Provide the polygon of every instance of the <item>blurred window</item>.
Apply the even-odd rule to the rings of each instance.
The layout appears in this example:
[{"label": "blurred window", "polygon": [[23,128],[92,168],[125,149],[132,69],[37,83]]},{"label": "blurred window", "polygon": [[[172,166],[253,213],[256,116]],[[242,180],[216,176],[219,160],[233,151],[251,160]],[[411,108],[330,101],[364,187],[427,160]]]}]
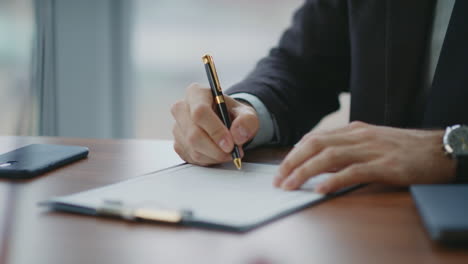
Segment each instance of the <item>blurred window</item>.
[{"label": "blurred window", "polygon": [[33,0],[0,0],[0,114],[0,135],[31,134],[31,114],[30,110],[34,109],[32,105],[33,103],[30,99],[30,90],[31,68],[34,23]]},{"label": "blurred window", "polygon": [[248,72],[252,70],[258,60],[267,54],[270,48],[277,44],[282,32],[289,26],[293,12],[301,4],[303,0],[239,0],[235,1],[225,0],[158,0],[135,0],[134,5],[134,16],[132,46],[132,61],[134,69],[135,108],[135,136],[142,138],[172,138],[171,132],[173,123],[170,111],[171,104],[184,96],[185,88],[192,82],[198,82],[207,85],[207,81],[201,58],[204,53],[210,53],[214,58],[222,86],[225,89],[244,78]]}]

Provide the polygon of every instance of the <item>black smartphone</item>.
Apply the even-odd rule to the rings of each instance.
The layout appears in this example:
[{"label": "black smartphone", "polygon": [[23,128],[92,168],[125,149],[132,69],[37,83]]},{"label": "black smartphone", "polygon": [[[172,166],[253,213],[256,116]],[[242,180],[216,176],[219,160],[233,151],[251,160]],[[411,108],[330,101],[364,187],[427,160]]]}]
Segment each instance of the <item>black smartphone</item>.
[{"label": "black smartphone", "polygon": [[7,153],[0,155],[0,178],[19,179],[31,178],[39,175],[59,167],[84,158],[88,156],[89,151],[88,147],[63,145],[37,144],[32,144],[17,149]]}]

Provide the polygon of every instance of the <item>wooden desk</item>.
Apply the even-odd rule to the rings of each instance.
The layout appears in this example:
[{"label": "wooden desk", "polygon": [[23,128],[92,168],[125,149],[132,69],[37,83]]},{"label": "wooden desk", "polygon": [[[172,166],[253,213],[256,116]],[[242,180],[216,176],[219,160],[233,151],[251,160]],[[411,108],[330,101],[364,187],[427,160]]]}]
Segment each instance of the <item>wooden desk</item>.
[{"label": "wooden desk", "polygon": [[[90,148],[89,158],[32,180],[12,182],[0,180],[0,224],[3,228],[1,234],[1,263],[166,263],[356,263],[468,263],[468,249],[448,249],[431,242],[423,228],[410,195],[406,189],[372,185],[284,218],[244,234],[235,234],[184,227],[148,224],[135,224],[116,220],[50,212],[35,205],[40,201],[52,196],[68,194],[112,183],[180,162],[172,150],[170,142],[152,141],[37,138],[0,137],[0,153],[4,152],[29,143],[50,143],[84,145]],[[287,151],[283,149],[264,149],[249,153],[247,160],[277,163]]]}]

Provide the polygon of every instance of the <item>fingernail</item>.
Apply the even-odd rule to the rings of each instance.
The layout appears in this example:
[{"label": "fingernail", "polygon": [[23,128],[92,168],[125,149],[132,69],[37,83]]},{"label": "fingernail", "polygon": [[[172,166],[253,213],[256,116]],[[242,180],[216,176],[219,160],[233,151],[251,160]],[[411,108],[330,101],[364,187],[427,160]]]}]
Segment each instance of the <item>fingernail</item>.
[{"label": "fingernail", "polygon": [[286,190],[292,190],[295,184],[295,179],[291,178],[287,180],[281,185],[282,190],[283,189]]},{"label": "fingernail", "polygon": [[220,147],[224,152],[229,152],[230,150],[227,139],[224,138],[220,140],[218,144]]},{"label": "fingernail", "polygon": [[274,186],[279,188],[282,181],[282,177],[279,175],[275,177],[273,181],[273,184]]},{"label": "fingernail", "polygon": [[315,187],[315,192],[322,194],[326,194],[328,191],[328,186],[325,184],[317,184]]},{"label": "fingernail", "polygon": [[249,139],[249,135],[248,131],[244,128],[245,127],[239,126],[238,131],[239,131],[239,135],[240,135],[243,141],[247,141]]}]

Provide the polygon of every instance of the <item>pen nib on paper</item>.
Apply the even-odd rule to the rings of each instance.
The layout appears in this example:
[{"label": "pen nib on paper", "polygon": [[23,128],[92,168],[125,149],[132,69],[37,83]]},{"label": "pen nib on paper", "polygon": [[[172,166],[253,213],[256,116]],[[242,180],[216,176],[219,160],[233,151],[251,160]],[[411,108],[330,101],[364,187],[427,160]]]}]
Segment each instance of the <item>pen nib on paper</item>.
[{"label": "pen nib on paper", "polygon": [[233,161],[237,169],[240,170],[242,167],[242,163],[240,158],[235,158]]}]

